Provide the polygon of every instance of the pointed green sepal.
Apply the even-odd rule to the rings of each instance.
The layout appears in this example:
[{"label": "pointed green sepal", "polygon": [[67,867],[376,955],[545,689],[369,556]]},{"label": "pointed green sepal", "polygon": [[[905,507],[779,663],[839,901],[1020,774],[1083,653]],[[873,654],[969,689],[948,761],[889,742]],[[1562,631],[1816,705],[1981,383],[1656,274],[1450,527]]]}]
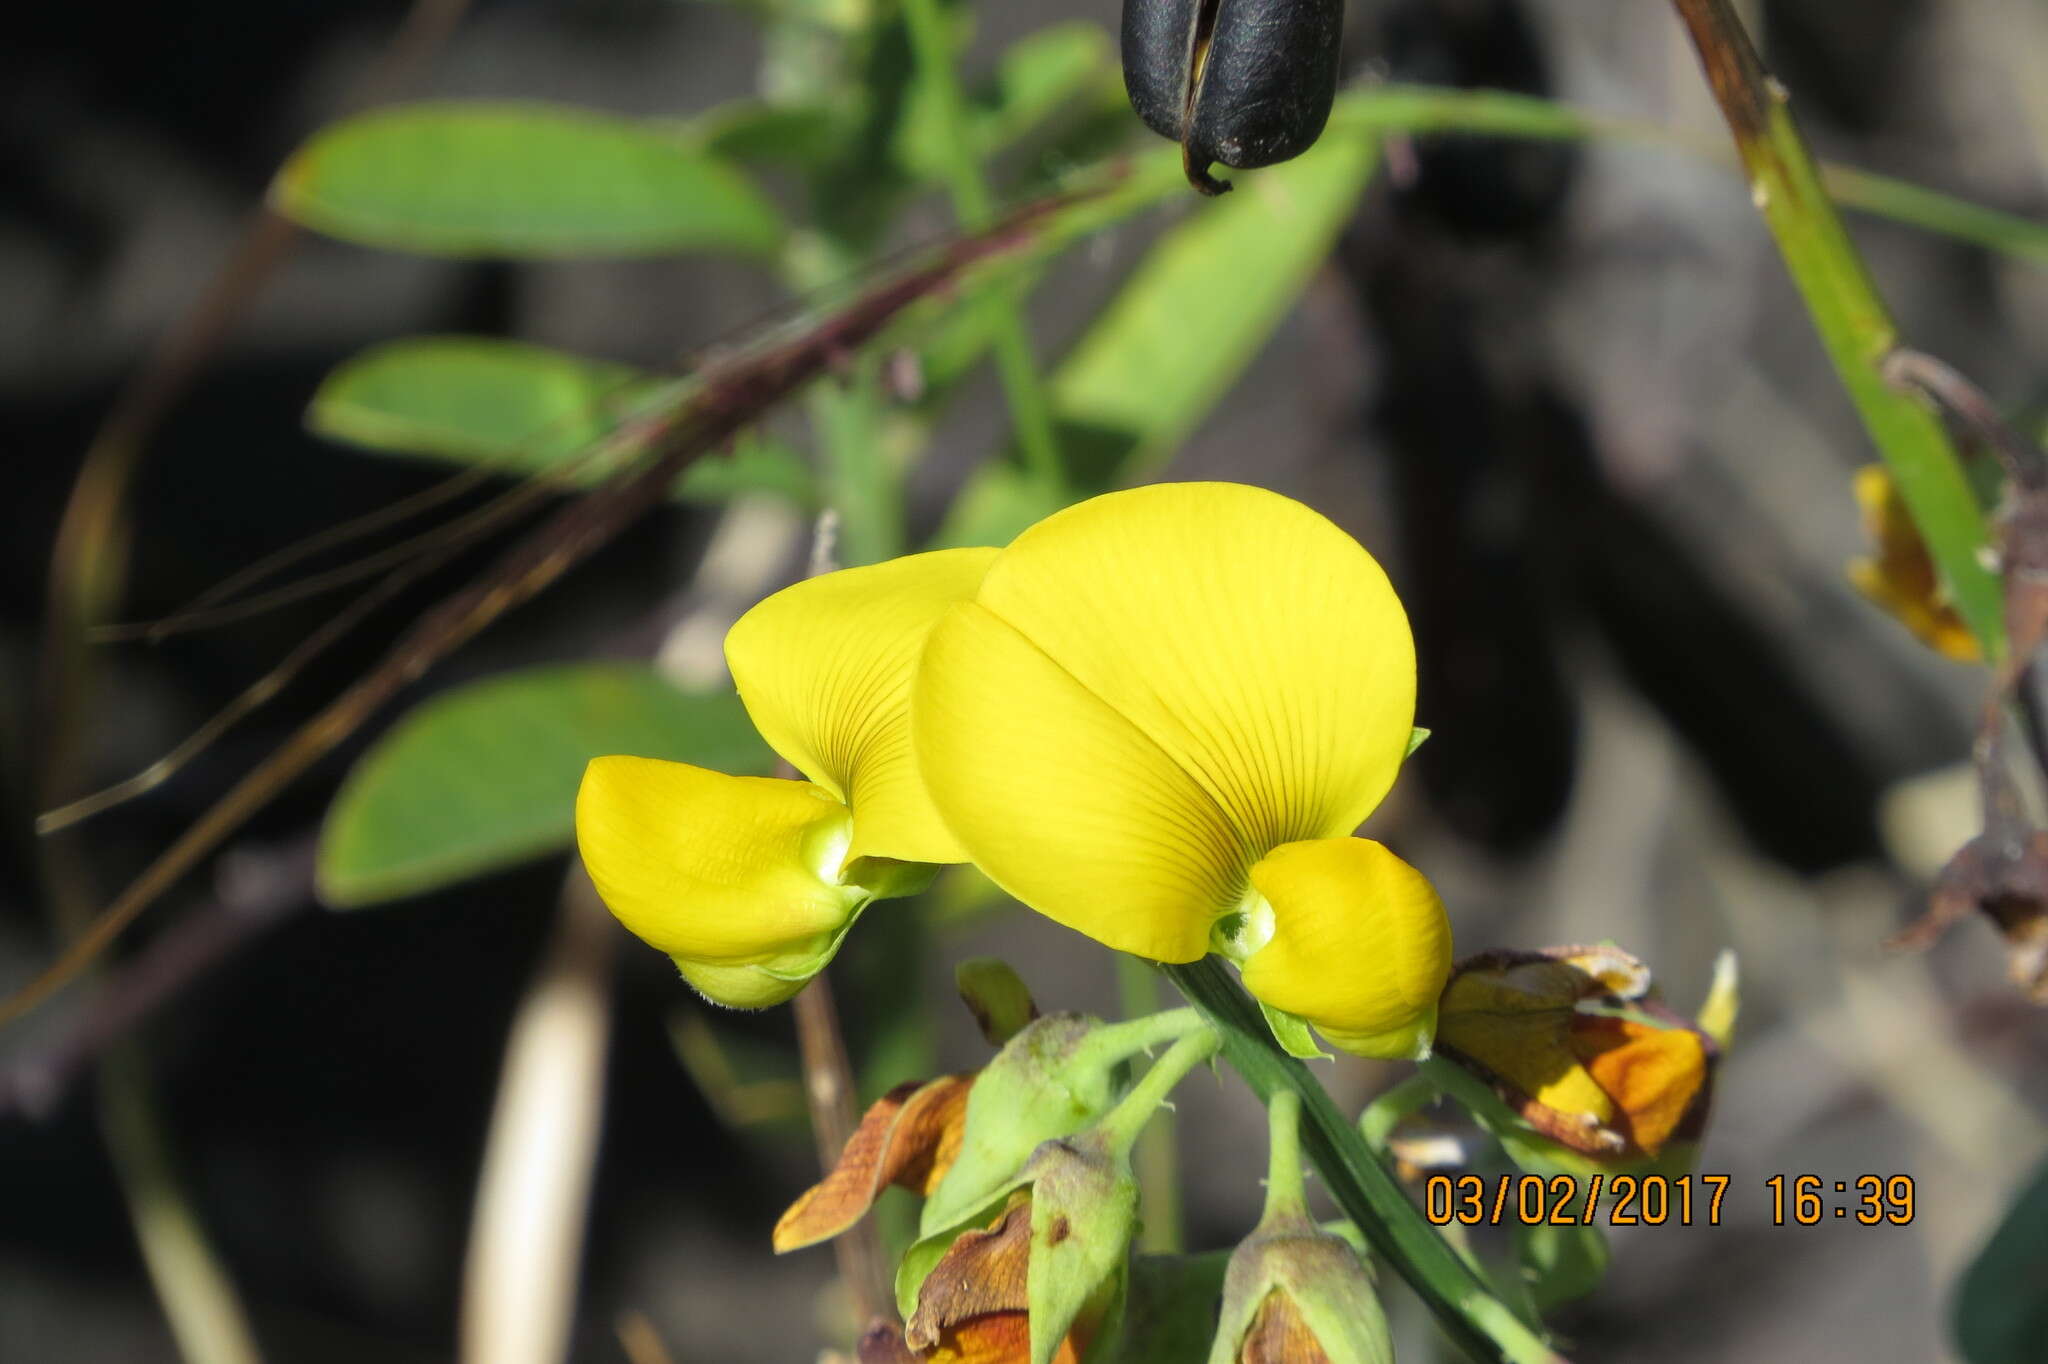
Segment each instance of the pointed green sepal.
[{"label": "pointed green sepal", "polygon": [[1015,970],[1007,963],[992,957],[977,957],[960,962],[955,971],[956,988],[988,1041],[998,1047],[1004,1046],[1040,1015],[1028,988]]},{"label": "pointed green sepal", "polygon": [[1259,1007],[1275,1040],[1288,1055],[1303,1060],[1330,1059],[1330,1055],[1317,1042],[1307,1022],[1299,1016],[1260,1003]]}]

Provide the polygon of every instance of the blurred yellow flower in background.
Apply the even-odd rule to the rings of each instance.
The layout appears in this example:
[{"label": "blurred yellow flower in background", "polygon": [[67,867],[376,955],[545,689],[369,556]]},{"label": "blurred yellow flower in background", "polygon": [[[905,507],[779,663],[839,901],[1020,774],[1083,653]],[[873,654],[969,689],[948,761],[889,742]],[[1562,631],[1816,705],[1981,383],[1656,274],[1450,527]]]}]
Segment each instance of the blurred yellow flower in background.
[{"label": "blurred yellow flower in background", "polygon": [[1849,580],[1865,597],[1899,621],[1918,639],[1944,656],[1959,662],[1981,662],[1981,647],[1948,598],[1921,537],[1889,472],[1879,464],[1858,469],[1852,487],[1863,514],[1865,531],[1874,548],[1874,557],[1852,560],[1848,567]]}]

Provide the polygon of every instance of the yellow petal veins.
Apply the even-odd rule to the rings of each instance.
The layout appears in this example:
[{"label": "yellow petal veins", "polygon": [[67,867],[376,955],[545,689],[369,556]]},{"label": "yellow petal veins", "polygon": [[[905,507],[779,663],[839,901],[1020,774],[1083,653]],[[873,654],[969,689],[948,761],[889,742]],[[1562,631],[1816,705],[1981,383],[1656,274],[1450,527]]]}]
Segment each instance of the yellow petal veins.
[{"label": "yellow petal veins", "polygon": [[910,862],[939,863],[965,861],[965,854],[933,808],[912,758],[908,713],[912,680],[928,632],[949,605],[972,596],[997,550],[978,548],[934,552],[822,575],[774,593],[742,616],[726,637],[726,657],[742,700],[761,734],[781,756],[854,811],[852,857],[881,857]]}]

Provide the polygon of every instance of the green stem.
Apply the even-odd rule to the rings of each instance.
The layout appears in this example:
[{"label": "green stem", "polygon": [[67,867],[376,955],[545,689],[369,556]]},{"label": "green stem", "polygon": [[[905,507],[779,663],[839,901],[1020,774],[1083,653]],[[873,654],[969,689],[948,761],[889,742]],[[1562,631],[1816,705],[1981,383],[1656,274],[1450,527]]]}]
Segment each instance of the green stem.
[{"label": "green stem", "polygon": [[1219,1035],[1213,1027],[1201,1027],[1179,1038],[1173,1045],[1099,1122],[1098,1127],[1109,1140],[1113,1153],[1126,1157],[1154,1113],[1188,1072],[1214,1054],[1219,1047]]},{"label": "green stem", "polygon": [[1076,1047],[1077,1053],[1085,1053],[1085,1060],[1077,1060],[1076,1064],[1092,1067],[1104,1067],[1162,1044],[1175,1041],[1203,1027],[1204,1021],[1199,1009],[1183,1007],[1097,1028]]},{"label": "green stem", "polygon": [[1272,1092],[1267,1101],[1269,1128],[1269,1167],[1261,1226],[1284,1219],[1306,1220],[1307,1209],[1299,1139],[1300,1097],[1293,1089],[1282,1088]]},{"label": "green stem", "polygon": [[1220,960],[1209,958],[1193,964],[1165,966],[1164,971],[1222,1035],[1222,1054],[1264,1101],[1283,1089],[1293,1091],[1303,1104],[1303,1147],[1341,1209],[1360,1229],[1376,1252],[1411,1285],[1450,1337],[1474,1359],[1519,1364],[1561,1364],[1542,1338],[1519,1320],[1431,1226],[1304,1065],[1280,1052],[1253,1001],[1240,989]]},{"label": "green stem", "polygon": [[[921,80],[933,100],[949,192],[958,220],[970,231],[984,228],[994,220],[994,203],[969,137],[966,101],[955,70],[946,20],[938,0],[904,0],[903,10]],[[1023,316],[1022,291],[1012,286],[992,289],[981,306],[989,310],[993,358],[1015,426],[1026,468],[1048,489],[1064,487],[1064,471],[1050,401],[1036,363]]]},{"label": "green stem", "polygon": [[[1173,1116],[1168,1112],[1146,1128],[1137,1145],[1133,1161],[1146,1213],[1139,1239],[1139,1249],[1150,1254],[1177,1254],[1183,1247],[1183,1218],[1179,1194],[1178,1145]],[[1127,1020],[1153,1014],[1160,1009],[1159,977],[1152,964],[1125,953],[1116,953],[1116,966],[1121,1012]]]},{"label": "green stem", "polygon": [[807,400],[826,464],[826,503],[838,511],[840,518],[838,560],[844,568],[880,562],[903,553],[905,542],[900,481],[882,446],[875,360],[871,354],[855,358],[853,372],[844,386],[829,380],[814,387]]},{"label": "green stem", "polygon": [[1394,1130],[1401,1120],[1430,1103],[1438,1096],[1439,1090],[1423,1073],[1418,1072],[1376,1097],[1360,1117],[1359,1128],[1362,1136],[1375,1152],[1383,1151]]},{"label": "green stem", "polygon": [[1692,38],[1750,179],[1752,193],[1846,389],[1891,472],[1957,609],[1993,661],[2004,654],[2003,601],[1997,577],[1979,558],[1989,538],[1985,515],[1938,415],[1916,398],[1890,386],[1882,368],[1900,342],[1896,326],[1831,202],[1822,174],[1790,112],[1787,91],[1768,74],[1730,0],[1673,0]]}]

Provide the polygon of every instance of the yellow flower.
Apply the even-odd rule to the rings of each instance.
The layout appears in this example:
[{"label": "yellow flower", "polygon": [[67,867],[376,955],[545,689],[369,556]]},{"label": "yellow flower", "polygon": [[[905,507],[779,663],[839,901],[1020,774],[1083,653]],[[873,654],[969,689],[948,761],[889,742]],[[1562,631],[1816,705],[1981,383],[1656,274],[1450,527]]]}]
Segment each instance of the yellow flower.
[{"label": "yellow flower", "polygon": [[1922,642],[1953,661],[1981,662],[1980,645],[1951,603],[1926,548],[1889,472],[1879,464],[1858,469],[1852,487],[1863,514],[1865,530],[1876,551],[1874,557],[1854,560],[1847,566],[1850,581],[1865,597],[1899,621]]},{"label": "yellow flower", "polygon": [[577,802],[577,845],[602,899],[627,928],[674,959],[685,978],[710,999],[733,1007],[760,1008],[786,1000],[829,961],[846,929],[870,900],[921,888],[935,864],[965,860],[922,787],[912,756],[907,718],[912,679],[927,633],[948,605],[971,596],[996,551],[971,548],[920,555],[813,578],[764,599],[737,622],[726,638],[726,657],[747,712],[770,746],[809,780],[733,776],[678,763],[624,756],[598,757],[587,768]]},{"label": "yellow flower", "polygon": [[1177,484],[1112,493],[1057,513],[1026,532],[996,559],[970,600],[950,607],[931,634],[917,678],[911,728],[931,798],[973,861],[1004,890],[1051,918],[1122,951],[1165,962],[1192,962],[1214,949],[1240,964],[1246,985],[1270,1010],[1310,1021],[1336,1045],[1364,1055],[1409,1056],[1426,1052],[1451,953],[1442,905],[1424,878],[1379,844],[1349,836],[1388,791],[1411,744],[1415,683],[1414,647],[1403,609],[1377,562],[1350,537],[1305,505],[1238,484]]}]

